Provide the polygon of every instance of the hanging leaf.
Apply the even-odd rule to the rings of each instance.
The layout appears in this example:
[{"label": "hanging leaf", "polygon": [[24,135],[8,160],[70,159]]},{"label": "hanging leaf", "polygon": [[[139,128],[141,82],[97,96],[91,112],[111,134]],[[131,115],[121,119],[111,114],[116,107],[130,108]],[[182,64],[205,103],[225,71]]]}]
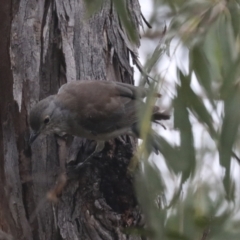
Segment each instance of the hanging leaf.
[{"label": "hanging leaf", "polygon": [[229,92],[228,96],[225,101],[225,114],[223,120],[221,133],[219,143],[219,153],[220,163],[224,166],[226,170],[224,180],[224,184],[227,195],[230,199],[233,199],[233,190],[230,171],[230,168],[232,152],[233,147],[237,134],[240,121],[240,111],[238,111],[239,107],[240,99],[240,90],[239,86],[234,86],[236,87],[231,89],[233,90]]},{"label": "hanging leaf", "polygon": [[160,209],[156,203],[156,199],[158,195],[164,194],[165,187],[162,180],[158,170],[147,162],[143,160],[143,170],[137,173],[136,178],[135,176],[136,182],[136,191],[140,201],[141,206],[146,214],[145,214],[150,232],[156,233],[150,237],[152,239],[164,239],[165,234],[164,225],[164,220],[166,216],[166,210]]},{"label": "hanging leaf", "polygon": [[195,169],[195,162],[196,164],[195,156],[195,152],[193,138],[192,129],[191,124],[189,119],[188,104],[187,104],[189,100],[185,97],[189,95],[188,90],[189,92],[190,77],[188,76],[184,76],[179,69],[180,83],[181,84],[177,89],[177,95],[175,99],[174,100],[174,115],[175,127],[179,129],[180,133],[180,151],[179,160],[183,166],[182,177],[182,181],[185,182],[185,181]]},{"label": "hanging leaf", "polygon": [[203,48],[199,46],[195,46],[190,52],[191,53],[190,55],[191,69],[195,72],[197,79],[201,85],[205,90],[208,95],[209,99],[211,102],[214,107],[214,103],[212,99],[213,97],[212,88],[211,83],[212,85],[212,81],[210,71],[210,67],[211,67],[204,52]]}]

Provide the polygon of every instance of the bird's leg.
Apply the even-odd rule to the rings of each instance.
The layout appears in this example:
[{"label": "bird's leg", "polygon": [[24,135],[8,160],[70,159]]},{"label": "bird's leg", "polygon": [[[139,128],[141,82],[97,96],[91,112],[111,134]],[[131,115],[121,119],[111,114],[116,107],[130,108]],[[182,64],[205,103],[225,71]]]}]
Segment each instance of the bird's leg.
[{"label": "bird's leg", "polygon": [[82,162],[78,163],[75,169],[77,170],[84,166],[95,154],[100,152],[104,149],[105,143],[105,141],[97,141],[97,143],[94,151]]}]

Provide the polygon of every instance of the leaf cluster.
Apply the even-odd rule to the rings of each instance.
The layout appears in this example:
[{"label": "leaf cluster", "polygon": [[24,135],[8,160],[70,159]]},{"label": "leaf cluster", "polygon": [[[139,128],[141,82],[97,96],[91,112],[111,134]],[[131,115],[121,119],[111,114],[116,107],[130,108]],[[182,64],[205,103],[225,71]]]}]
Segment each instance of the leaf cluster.
[{"label": "leaf cluster", "polygon": [[[157,64],[162,62],[167,56],[170,60],[176,51],[172,51],[173,41],[179,42],[175,48],[183,46],[187,49],[188,63],[187,69],[185,73],[180,66],[176,66],[176,77],[174,84],[172,104],[174,128],[179,134],[179,144],[173,143],[163,136],[159,136],[159,143],[162,156],[155,159],[155,165],[146,160],[149,156],[148,152],[141,151],[139,155],[141,162],[141,171],[137,172],[136,188],[141,205],[147,217],[147,225],[151,233],[151,239],[238,239],[240,235],[240,230],[236,227],[239,223],[239,191],[236,187],[239,179],[233,178],[233,166],[239,170],[239,156],[240,90],[239,80],[240,62],[240,1],[207,0],[155,0],[153,14],[150,22],[155,30],[160,32],[154,24],[157,16],[161,16],[161,21],[167,25],[167,31],[159,35],[161,40],[153,54],[149,58],[146,64],[146,72],[150,72],[153,67],[157,68]],[[156,80],[152,83],[154,92],[167,81],[165,72],[158,71],[152,78]],[[158,166],[157,161],[164,162],[171,177],[167,178]],[[218,172],[216,176],[207,174],[207,170],[214,172],[214,164],[217,160],[223,172]],[[146,108],[143,119],[142,126],[149,125],[148,113]],[[203,130],[207,136],[203,141],[198,141],[201,136]],[[142,149],[147,149],[147,141],[144,141]],[[175,179],[174,185],[170,184],[170,178]],[[200,128],[194,128],[194,120]],[[208,148],[206,141],[214,147]],[[169,194],[169,190],[174,189],[173,194]],[[150,128],[142,127],[143,132]]]}]

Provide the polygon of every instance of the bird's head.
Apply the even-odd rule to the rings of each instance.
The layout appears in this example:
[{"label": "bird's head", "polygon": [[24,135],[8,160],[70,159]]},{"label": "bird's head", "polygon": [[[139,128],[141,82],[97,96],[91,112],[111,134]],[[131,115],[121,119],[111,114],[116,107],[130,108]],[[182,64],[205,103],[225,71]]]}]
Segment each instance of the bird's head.
[{"label": "bird's head", "polygon": [[37,103],[31,111],[30,113],[29,120],[32,131],[30,138],[30,145],[37,138],[40,133],[47,134],[53,132],[54,126],[55,126],[54,122],[54,114],[55,108],[54,99],[55,95],[53,95],[44,99]]}]

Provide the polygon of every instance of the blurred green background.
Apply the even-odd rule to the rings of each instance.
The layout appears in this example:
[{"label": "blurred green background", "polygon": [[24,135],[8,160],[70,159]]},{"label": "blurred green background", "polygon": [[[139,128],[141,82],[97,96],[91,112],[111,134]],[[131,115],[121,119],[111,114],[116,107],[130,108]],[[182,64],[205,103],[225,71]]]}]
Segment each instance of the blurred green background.
[{"label": "blurred green background", "polygon": [[[239,155],[240,91],[239,79],[240,63],[240,1],[205,1],[201,0],[149,1],[140,1],[143,12],[153,29],[145,27],[142,31],[142,44],[140,50],[140,59],[151,77],[158,81],[157,87],[163,96],[158,105],[170,111],[172,116],[171,121],[164,123],[168,130],[159,129],[161,150],[160,156],[152,155],[146,161],[146,154],[140,154],[141,162],[141,171],[137,173],[136,186],[139,200],[146,216],[146,221],[151,239],[240,239],[240,213],[239,209],[240,197],[240,180]],[[151,72],[147,70],[150,64]],[[154,54],[159,49],[159,54]],[[156,62],[153,67],[151,62]]]}]

